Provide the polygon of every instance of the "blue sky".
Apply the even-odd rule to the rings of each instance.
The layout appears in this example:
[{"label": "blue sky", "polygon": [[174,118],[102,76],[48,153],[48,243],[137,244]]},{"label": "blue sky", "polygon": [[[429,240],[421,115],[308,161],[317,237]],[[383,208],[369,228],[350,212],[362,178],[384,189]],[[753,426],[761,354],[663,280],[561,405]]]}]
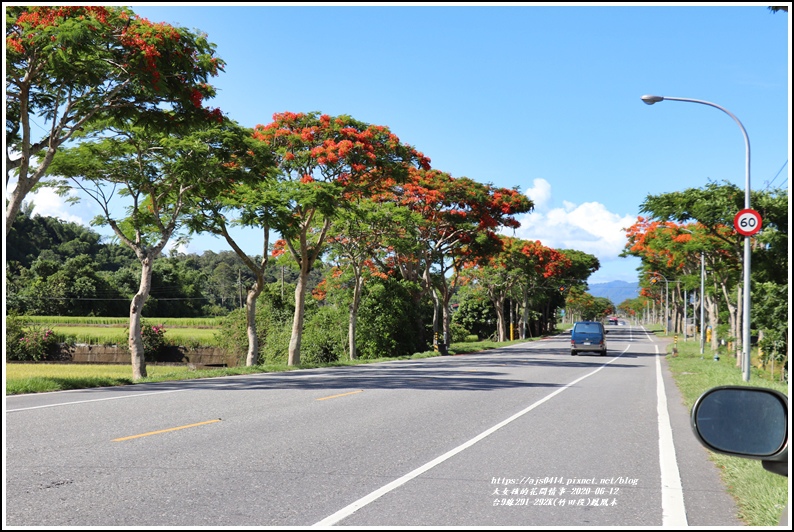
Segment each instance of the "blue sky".
[{"label": "blue sky", "polygon": [[[766,4],[723,5],[493,4],[222,4],[131,5],[135,12],[153,21],[204,31],[228,66],[213,82],[219,94],[210,104],[245,126],[270,123],[273,113],[319,111],[330,115],[347,114],[365,122],[387,126],[401,139],[430,157],[433,168],[499,186],[518,187],[536,203],[534,212],[523,217],[514,235],[555,248],[579,249],[598,257],[602,267],[588,282],[637,281],[638,259],[617,257],[625,244],[624,228],[635,222],[645,197],[725,180],[745,188],[745,148],[741,130],[728,115],[710,106],[672,101],[646,106],[639,97],[648,94],[705,100],[726,108],[740,119],[750,138],[752,188],[788,187],[791,120],[790,24],[787,12],[770,13]],[[99,209],[88,200],[71,209],[47,192],[30,197],[39,213],[86,224]],[[230,249],[223,239],[199,235],[183,251],[197,253]],[[261,253],[260,231],[250,229],[234,233],[250,255]]]}]

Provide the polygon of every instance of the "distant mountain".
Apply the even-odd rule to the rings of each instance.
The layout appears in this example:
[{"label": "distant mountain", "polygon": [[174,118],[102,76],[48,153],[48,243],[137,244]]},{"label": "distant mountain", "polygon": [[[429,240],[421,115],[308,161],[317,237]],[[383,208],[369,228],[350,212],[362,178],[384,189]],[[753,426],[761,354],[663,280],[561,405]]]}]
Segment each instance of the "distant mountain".
[{"label": "distant mountain", "polygon": [[613,281],[606,283],[590,284],[587,292],[596,297],[603,297],[609,299],[616,306],[629,299],[633,299],[639,297],[639,284],[622,281]]}]

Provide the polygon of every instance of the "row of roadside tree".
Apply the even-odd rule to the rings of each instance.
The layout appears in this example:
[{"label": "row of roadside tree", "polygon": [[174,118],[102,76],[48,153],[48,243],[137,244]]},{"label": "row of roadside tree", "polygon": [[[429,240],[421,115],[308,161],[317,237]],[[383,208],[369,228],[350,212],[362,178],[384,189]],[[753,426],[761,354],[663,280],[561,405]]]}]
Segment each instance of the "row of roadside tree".
[{"label": "row of roadside tree", "polygon": [[[705,320],[700,327],[709,327],[711,347],[716,353],[722,347],[732,345],[737,363],[741,363],[743,310],[743,246],[745,237],[737,232],[733,226],[734,217],[744,206],[744,190],[730,183],[709,182],[703,188],[692,188],[677,192],[648,196],[641,207],[643,215],[627,232],[627,243],[623,255],[640,257],[641,296],[619,305],[626,315],[640,316],[648,300],[661,307],[669,304],[673,332],[683,332],[685,311],[690,317],[703,304]],[[789,211],[788,190],[768,188],[751,192],[751,205],[762,216],[762,229],[751,239],[751,321],[752,337],[757,339],[761,352],[761,362],[786,363],[789,346]]]},{"label": "row of roadside tree", "polygon": [[[410,298],[417,308],[426,297],[432,300],[433,332],[443,353],[450,337],[452,296],[462,282],[480,287],[494,304],[500,340],[506,336],[504,309],[508,298],[519,294],[524,335],[531,317],[545,330],[553,322],[566,294],[548,292],[555,287],[584,287],[590,274],[599,267],[595,257],[573,250],[568,253],[506,236],[502,232],[519,226],[515,216],[532,210],[533,202],[517,189],[500,188],[431,168],[430,159],[383,126],[364,123],[348,115],[330,116],[314,111],[276,113],[268,124],[249,129],[202,103],[216,92],[208,82],[225,67],[205,35],[165,24],[154,24],[123,7],[91,6],[12,6],[7,9],[7,145],[12,156],[7,167],[17,180],[5,213],[7,237],[28,193],[39,186],[55,186],[65,197],[76,191],[98,203],[102,214],[93,222],[110,228],[119,242],[133,252],[140,266],[139,283],[129,306],[129,344],[134,379],[147,376],[140,325],[150,292],[155,264],[169,244],[174,245],[200,232],[222,236],[253,277],[245,296],[248,365],[256,364],[261,353],[255,306],[266,285],[265,274],[271,259],[284,256],[295,268],[294,307],[287,364],[299,365],[310,276],[320,263],[334,265],[315,292],[348,289],[348,356],[356,358],[357,317],[367,279],[393,277],[408,285]],[[261,254],[249,257],[230,233],[235,225],[261,230]],[[49,123],[42,137],[34,138],[33,120]],[[415,324],[420,338],[423,325]]]}]

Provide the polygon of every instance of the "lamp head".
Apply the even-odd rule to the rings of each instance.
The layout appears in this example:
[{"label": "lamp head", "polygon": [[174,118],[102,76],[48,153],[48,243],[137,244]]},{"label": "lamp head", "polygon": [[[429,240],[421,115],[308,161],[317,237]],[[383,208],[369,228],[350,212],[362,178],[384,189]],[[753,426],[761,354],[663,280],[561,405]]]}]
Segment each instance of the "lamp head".
[{"label": "lamp head", "polygon": [[655,103],[660,102],[664,100],[664,97],[660,96],[650,95],[643,95],[641,98],[643,102],[647,104],[648,105],[652,105]]}]

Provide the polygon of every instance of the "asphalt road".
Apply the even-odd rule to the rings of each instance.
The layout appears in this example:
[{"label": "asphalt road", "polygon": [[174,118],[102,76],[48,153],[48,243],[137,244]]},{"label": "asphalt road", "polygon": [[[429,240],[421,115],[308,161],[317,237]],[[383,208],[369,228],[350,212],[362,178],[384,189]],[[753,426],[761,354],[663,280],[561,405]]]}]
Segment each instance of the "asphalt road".
[{"label": "asphalt road", "polygon": [[332,527],[412,527],[737,526],[736,510],[704,448],[694,439],[686,410],[666,366],[664,344],[638,327],[610,326],[608,356],[569,354],[567,337],[556,337],[476,354],[333,368],[6,397],[5,418],[5,528],[36,526]]}]

